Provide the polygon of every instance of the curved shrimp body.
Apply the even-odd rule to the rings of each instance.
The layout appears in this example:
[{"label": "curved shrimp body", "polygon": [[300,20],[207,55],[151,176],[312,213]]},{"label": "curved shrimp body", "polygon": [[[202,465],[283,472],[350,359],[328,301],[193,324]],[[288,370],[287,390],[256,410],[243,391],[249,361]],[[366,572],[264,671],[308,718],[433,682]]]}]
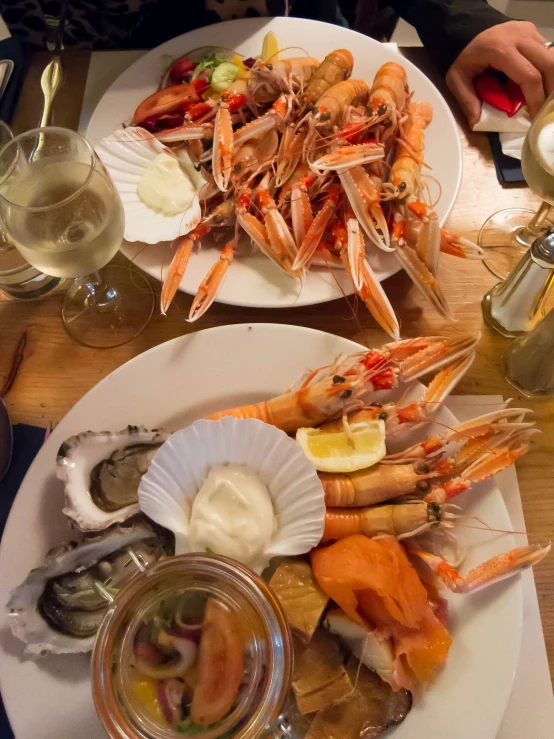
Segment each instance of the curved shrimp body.
[{"label": "curved shrimp body", "polygon": [[430,490],[429,480],[449,473],[451,466],[438,464],[436,470],[423,463],[419,463],[415,465],[405,464],[393,465],[377,464],[370,468],[351,473],[319,473],[319,477],[324,489],[325,502],[328,507],[357,507],[374,505],[416,492],[424,493]]},{"label": "curved shrimp body", "polygon": [[349,79],[338,83],[329,88],[326,92],[317,99],[314,106],[318,112],[318,117],[317,124],[322,127],[332,129],[332,127],[342,121],[344,115],[350,106],[362,104],[366,102],[369,91],[369,87],[365,81],[356,79]]},{"label": "curved shrimp body", "polygon": [[393,536],[400,540],[420,533],[439,524],[446,519],[454,518],[454,514],[450,513],[447,505],[442,505],[420,501],[414,501],[409,503],[402,503],[365,507],[356,509],[340,508],[330,508],[326,511],[323,541],[336,540],[357,534],[361,534],[371,538],[378,536],[388,535]]},{"label": "curved shrimp body", "polygon": [[306,91],[305,97],[308,104],[316,101],[332,86],[350,77],[353,68],[354,60],[352,55],[348,50],[340,49],[329,53],[315,71],[308,84]]},{"label": "curved shrimp body", "polygon": [[387,62],[379,68],[374,79],[369,95],[369,104],[372,110],[377,112],[381,106],[386,106],[389,110],[402,112],[406,103],[408,91],[407,75],[403,66],[394,62]]},{"label": "curved shrimp body", "polygon": [[424,131],[432,119],[433,111],[431,104],[423,102],[411,102],[408,107],[409,117],[403,138],[398,147],[395,159],[391,167],[390,180],[400,191],[400,196],[404,197],[418,192],[420,188],[419,183],[421,164],[424,148]]}]

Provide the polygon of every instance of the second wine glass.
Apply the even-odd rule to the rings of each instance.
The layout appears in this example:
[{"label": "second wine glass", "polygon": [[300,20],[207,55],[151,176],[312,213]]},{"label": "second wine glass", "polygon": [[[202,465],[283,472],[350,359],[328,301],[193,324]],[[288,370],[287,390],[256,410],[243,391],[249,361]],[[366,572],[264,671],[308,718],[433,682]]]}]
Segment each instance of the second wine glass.
[{"label": "second wine glass", "polygon": [[554,92],[546,101],[534,120],[527,133],[522,150],[521,164],[526,183],[544,201],[533,216],[531,211],[520,208],[507,209],[496,212],[485,221],[479,233],[478,244],[486,250],[487,256],[485,263],[489,270],[500,279],[504,279],[542,231],[554,224]]}]

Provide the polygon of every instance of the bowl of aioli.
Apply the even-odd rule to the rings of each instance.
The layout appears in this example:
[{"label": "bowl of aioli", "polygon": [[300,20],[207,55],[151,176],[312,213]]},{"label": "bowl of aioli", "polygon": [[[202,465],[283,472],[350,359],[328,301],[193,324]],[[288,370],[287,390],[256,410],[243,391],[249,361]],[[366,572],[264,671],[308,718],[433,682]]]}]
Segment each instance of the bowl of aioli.
[{"label": "bowl of aioli", "polygon": [[172,435],[158,450],[139,486],[139,503],[142,511],[151,519],[175,533],[176,553],[204,552],[224,555],[243,563],[259,574],[267,567],[272,557],[298,555],[307,552],[319,543],[323,533],[325,513],[324,492],[314,466],[294,440],[278,429],[257,419],[238,419],[226,417],[216,421],[200,420]]}]

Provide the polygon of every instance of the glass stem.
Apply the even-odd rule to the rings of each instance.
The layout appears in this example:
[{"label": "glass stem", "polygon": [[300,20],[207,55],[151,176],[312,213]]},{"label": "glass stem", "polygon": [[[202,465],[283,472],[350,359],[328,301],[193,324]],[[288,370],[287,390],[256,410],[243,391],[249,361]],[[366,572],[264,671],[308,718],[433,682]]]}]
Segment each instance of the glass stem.
[{"label": "glass stem", "polygon": [[543,202],[527,226],[523,231],[521,235],[523,240],[529,242],[533,241],[545,228],[545,224],[552,209],[552,207],[548,202]]},{"label": "glass stem", "polygon": [[116,310],[119,304],[119,296],[116,290],[107,284],[105,280],[97,270],[81,279],[88,284],[90,293],[87,302],[87,307],[106,312],[107,311],[112,312]]}]

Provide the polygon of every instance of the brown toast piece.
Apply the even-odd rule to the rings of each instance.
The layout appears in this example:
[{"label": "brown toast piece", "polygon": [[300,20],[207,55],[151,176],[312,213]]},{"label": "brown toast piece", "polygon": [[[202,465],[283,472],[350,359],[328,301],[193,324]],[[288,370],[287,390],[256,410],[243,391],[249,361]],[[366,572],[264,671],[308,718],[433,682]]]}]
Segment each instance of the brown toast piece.
[{"label": "brown toast piece", "polygon": [[294,650],[295,658],[292,685],[300,714],[306,714],[324,710],[344,700],[353,692],[354,688],[345,668],[339,642],[337,638],[322,628],[316,630],[309,644],[305,645],[296,640]]},{"label": "brown toast piece", "polygon": [[290,558],[280,564],[271,578],[269,584],[276,594],[283,608],[292,631],[303,643],[309,643],[320,621],[329,599],[319,587],[316,581],[310,564],[302,558]]}]

